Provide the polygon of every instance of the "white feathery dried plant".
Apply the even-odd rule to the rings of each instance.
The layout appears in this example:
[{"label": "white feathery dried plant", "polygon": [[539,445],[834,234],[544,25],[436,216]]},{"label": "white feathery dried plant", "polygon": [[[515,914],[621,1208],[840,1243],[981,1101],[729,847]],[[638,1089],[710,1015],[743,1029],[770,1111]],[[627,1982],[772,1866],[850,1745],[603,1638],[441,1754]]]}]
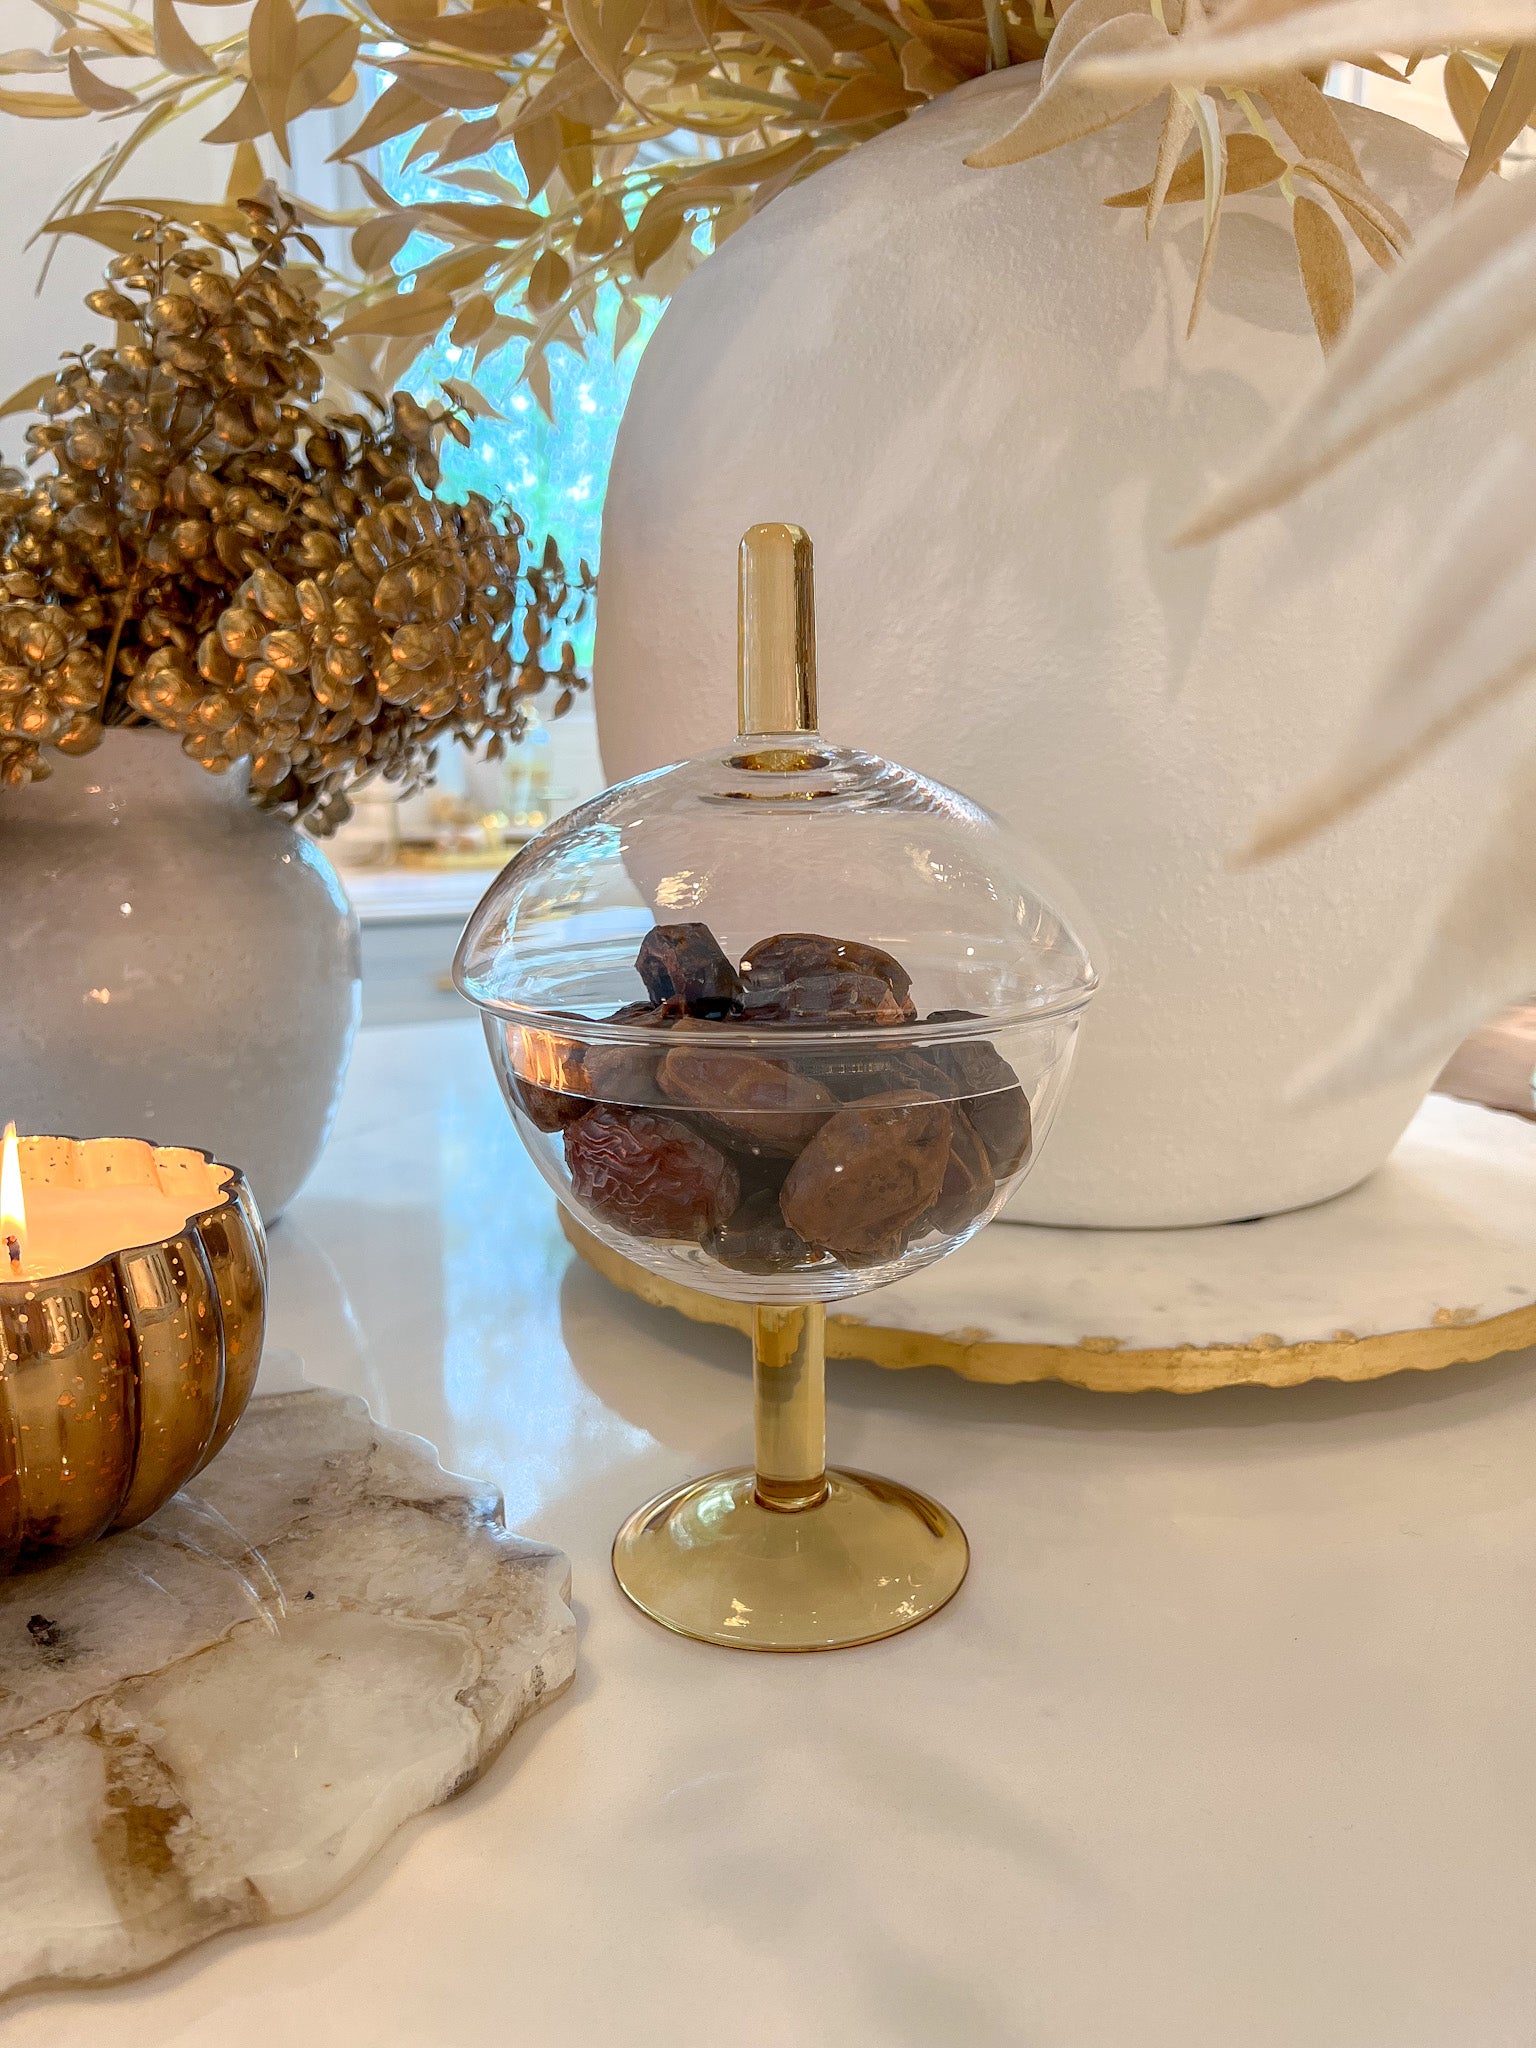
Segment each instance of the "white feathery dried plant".
[{"label": "white feathery dried plant", "polygon": [[[1177,539],[1198,544],[1290,499],[1343,463],[1366,458],[1371,444],[1536,343],[1536,173],[1494,176],[1499,158],[1536,112],[1536,0],[1238,0],[1208,22],[1086,58],[1082,90],[1116,101],[1161,90],[1188,95],[1228,82],[1388,49],[1412,59],[1441,52],[1507,46],[1473,127],[1460,199],[1366,300],[1312,390],[1272,444],[1191,519]],[[1490,420],[1487,460],[1443,541],[1364,713],[1338,758],[1279,813],[1260,824],[1245,858],[1272,859],[1364,803],[1463,727],[1536,681],[1536,436],[1526,420]],[[1418,958],[1366,1011],[1345,1043],[1325,1050],[1301,1083],[1305,1093],[1333,1093],[1416,1066],[1503,1005],[1536,990],[1536,720],[1529,749],[1515,759],[1482,846],[1440,905]]]}]

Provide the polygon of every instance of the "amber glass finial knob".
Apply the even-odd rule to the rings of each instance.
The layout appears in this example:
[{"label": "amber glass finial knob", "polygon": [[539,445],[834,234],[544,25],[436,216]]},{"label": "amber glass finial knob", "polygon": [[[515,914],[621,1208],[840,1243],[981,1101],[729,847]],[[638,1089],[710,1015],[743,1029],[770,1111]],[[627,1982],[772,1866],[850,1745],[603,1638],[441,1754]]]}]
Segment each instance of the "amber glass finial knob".
[{"label": "amber glass finial knob", "polygon": [[769,522],[750,527],[740,543],[738,599],[739,653],[739,732],[744,735],[816,732],[817,720],[814,594],[811,539],[801,528],[792,524]]}]

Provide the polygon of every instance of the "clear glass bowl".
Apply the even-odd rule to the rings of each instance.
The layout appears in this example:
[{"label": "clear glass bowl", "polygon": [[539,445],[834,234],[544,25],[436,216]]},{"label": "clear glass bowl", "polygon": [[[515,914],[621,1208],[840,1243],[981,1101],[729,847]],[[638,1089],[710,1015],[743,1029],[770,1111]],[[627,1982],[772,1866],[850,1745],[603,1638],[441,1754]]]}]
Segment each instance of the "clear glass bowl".
[{"label": "clear glass bowl", "polygon": [[942,786],[877,758],[801,739],[765,748],[743,744],[619,785],[570,815],[516,856],[473,916],[458,952],[456,982],[481,1009],[492,1059],[519,1131],[546,1178],[588,1231],[649,1270],[733,1299],[777,1303],[828,1302],[868,1290],[947,1254],[997,1212],[1043,1142],[1059,1099],[1093,972],[1072,933],[1021,876],[1022,857],[994,818]]},{"label": "clear glass bowl", "polygon": [[1028,855],[994,817],[951,789],[875,756],[827,744],[815,730],[808,543],[796,528],[756,528],[744,544],[742,735],[731,745],[613,787],[536,837],[501,873],[469,921],[455,960],[455,983],[481,1010],[492,1060],[521,1137],[561,1201],[587,1233],[653,1275],[755,1306],[757,1466],[696,1481],[632,1516],[615,1547],[615,1570],[635,1604],[680,1632],[755,1649],[832,1647],[894,1632],[937,1610],[965,1575],[966,1539],[942,1507],[892,1482],[823,1469],[822,1345],[825,1305],[885,1284],[947,1255],[994,1215],[1039,1152],[1067,1077],[1079,1018],[1096,982],[1082,945],[1030,879]]}]

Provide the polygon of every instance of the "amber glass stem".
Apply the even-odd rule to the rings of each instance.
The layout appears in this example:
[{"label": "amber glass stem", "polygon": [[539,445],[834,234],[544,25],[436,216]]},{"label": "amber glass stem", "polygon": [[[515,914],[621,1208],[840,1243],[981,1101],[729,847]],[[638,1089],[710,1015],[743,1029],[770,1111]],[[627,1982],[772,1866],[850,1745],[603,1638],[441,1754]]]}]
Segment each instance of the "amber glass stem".
[{"label": "amber glass stem", "polygon": [[820,1304],[782,1308],[758,1306],[753,1311],[756,1498],[762,1506],[786,1513],[816,1507],[826,1497],[825,1454],[825,1310]]}]

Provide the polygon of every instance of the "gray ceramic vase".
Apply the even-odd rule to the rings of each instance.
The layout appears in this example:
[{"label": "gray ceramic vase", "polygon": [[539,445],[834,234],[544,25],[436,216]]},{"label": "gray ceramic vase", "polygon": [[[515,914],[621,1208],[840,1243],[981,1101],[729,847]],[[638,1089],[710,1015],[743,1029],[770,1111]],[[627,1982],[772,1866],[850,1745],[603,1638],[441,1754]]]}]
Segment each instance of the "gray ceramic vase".
[{"label": "gray ceramic vase", "polygon": [[184,757],[175,738],[154,730],[114,729],[92,755],[55,761],[49,781],[0,793],[0,1115],[25,1130],[195,1145],[243,1171],[268,1222],[280,1213],[315,1164],[335,1114],[358,1017],[360,993],[357,919],[329,862],[292,824],[249,803],[243,770],[213,776]]}]

